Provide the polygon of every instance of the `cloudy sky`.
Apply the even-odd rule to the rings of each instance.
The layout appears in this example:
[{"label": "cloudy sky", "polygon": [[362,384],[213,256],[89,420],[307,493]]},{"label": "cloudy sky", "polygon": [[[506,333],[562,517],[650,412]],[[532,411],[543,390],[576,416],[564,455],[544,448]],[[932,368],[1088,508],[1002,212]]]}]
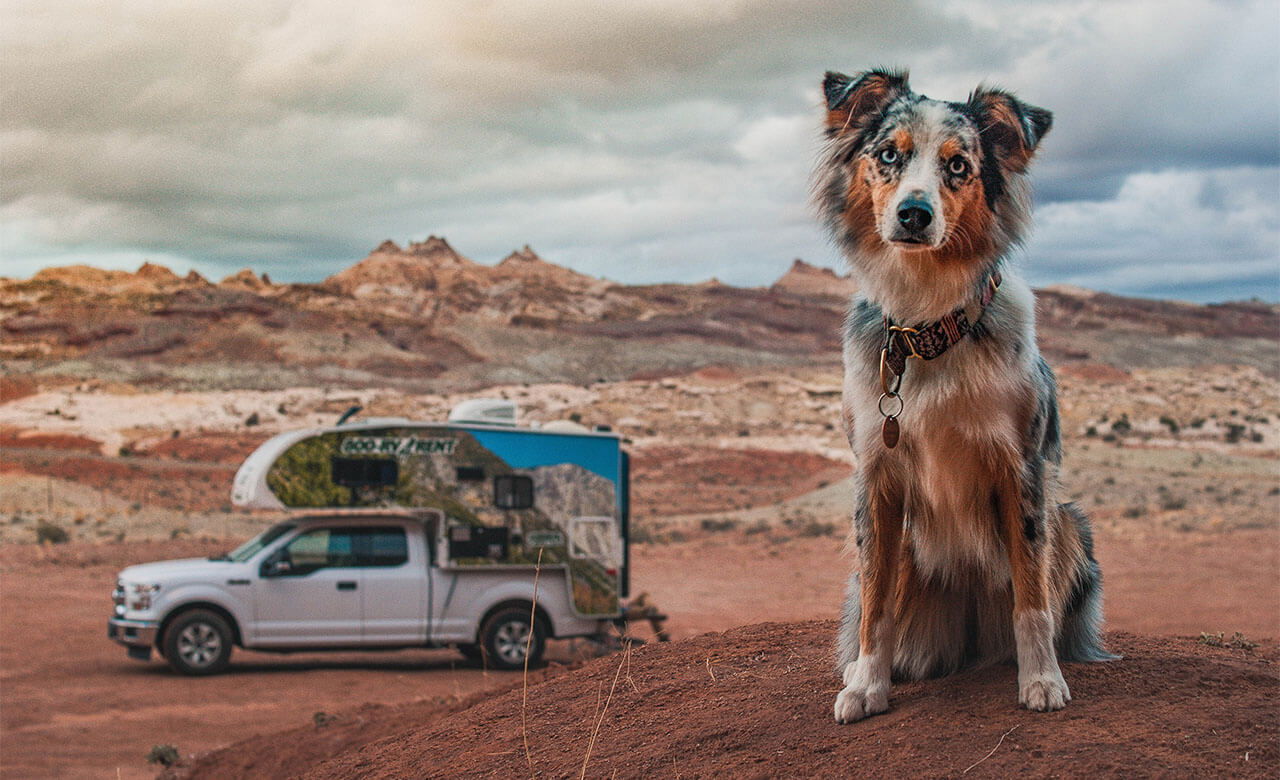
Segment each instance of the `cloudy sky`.
[{"label": "cloudy sky", "polygon": [[526,242],[552,261],[625,282],[694,281],[713,277],[745,286],[770,282],[795,258],[840,267],[806,206],[807,178],[820,138],[822,71],[909,65],[915,89],[935,97],[959,100],[981,79],[998,83],[1057,115],[1036,167],[1038,227],[1021,260],[1033,284],[1070,283],[1122,293],[1210,301],[1280,294],[1280,5],[1271,0],[950,1],[872,0],[603,0],[367,2],[0,0],[0,276],[25,276],[46,265],[80,262],[130,270],[146,259],[217,278],[247,265],[291,282],[317,280],[364,256],[377,242],[443,235],[463,254],[490,264]]}]

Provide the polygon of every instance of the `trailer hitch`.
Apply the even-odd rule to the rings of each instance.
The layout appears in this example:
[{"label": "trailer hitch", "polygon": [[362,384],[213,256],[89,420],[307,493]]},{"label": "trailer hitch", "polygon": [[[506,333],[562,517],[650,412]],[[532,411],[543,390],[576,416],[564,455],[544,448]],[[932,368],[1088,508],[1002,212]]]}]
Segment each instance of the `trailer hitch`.
[{"label": "trailer hitch", "polygon": [[614,622],[623,635],[626,641],[642,642],[642,640],[626,638],[627,623],[644,621],[649,623],[657,642],[667,642],[671,639],[665,629],[665,623],[668,617],[654,606],[648,603],[648,592],[640,594],[622,606],[621,614]]}]

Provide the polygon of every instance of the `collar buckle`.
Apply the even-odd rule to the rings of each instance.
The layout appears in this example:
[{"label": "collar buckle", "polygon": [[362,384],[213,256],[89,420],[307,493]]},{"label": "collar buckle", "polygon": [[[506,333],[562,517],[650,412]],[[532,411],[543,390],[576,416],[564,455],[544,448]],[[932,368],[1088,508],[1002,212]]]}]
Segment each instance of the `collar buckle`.
[{"label": "collar buckle", "polygon": [[906,344],[910,351],[906,358],[925,359],[918,351],[912,337],[918,333],[918,329],[907,327],[889,325],[888,328],[889,333],[898,335]]}]

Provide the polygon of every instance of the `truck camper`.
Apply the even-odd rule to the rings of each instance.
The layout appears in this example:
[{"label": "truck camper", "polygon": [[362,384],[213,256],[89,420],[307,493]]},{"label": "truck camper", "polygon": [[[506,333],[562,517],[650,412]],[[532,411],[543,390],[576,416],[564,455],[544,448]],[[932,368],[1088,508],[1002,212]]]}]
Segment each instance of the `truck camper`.
[{"label": "truck camper", "polygon": [[453,646],[495,668],[518,668],[541,657],[548,638],[585,637],[603,645],[618,639],[628,620],[647,619],[661,640],[663,616],[640,598],[629,607],[629,458],[617,433],[564,421],[537,427],[517,426],[514,402],[479,398],[459,404],[443,423],[396,419],[342,420],[334,426],[285,432],[266,441],[244,461],[233,480],[232,502],[240,508],[272,512],[284,518],[235,550],[220,557],[137,565],[120,572],[107,633],[135,658],[149,659],[154,648],[178,671],[203,675],[225,669],[233,646],[272,651]]}]

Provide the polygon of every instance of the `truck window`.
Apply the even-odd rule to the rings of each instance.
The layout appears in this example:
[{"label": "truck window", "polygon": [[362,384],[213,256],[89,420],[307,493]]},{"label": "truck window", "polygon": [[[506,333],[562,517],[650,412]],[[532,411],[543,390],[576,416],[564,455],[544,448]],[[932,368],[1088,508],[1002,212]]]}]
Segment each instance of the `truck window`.
[{"label": "truck window", "polygon": [[292,530],[297,526],[287,523],[280,523],[270,527],[231,552],[226,554],[222,559],[237,562],[244,562],[248,560],[265,547]]},{"label": "truck window", "polygon": [[323,568],[338,567],[350,567],[356,565],[354,529],[344,528],[320,528],[303,533],[290,542],[285,548],[288,559],[292,565],[294,574],[303,574]]},{"label": "truck window", "polygon": [[527,476],[513,475],[502,475],[494,478],[495,497],[494,502],[497,507],[504,509],[526,509],[533,506],[533,479]]},{"label": "truck window", "polygon": [[408,561],[408,550],[406,533],[403,528],[395,527],[362,529],[360,534],[363,544],[359,545],[356,565],[371,567],[393,567],[402,565]]}]

